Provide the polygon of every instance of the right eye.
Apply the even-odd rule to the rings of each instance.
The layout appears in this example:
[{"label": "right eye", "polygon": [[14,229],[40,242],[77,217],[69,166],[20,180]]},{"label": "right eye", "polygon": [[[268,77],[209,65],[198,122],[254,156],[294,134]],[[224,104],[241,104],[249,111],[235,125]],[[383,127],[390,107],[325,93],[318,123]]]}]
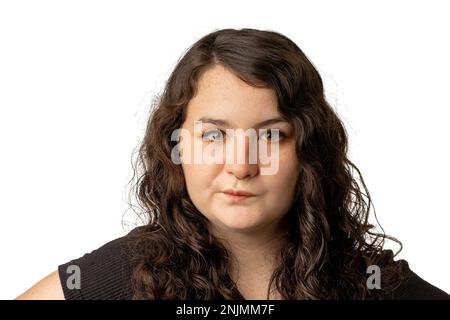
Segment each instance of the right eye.
[{"label": "right eye", "polygon": [[218,129],[214,129],[212,130],[207,130],[202,133],[202,137],[203,141],[213,142],[216,141],[222,141],[224,135],[222,131]]}]

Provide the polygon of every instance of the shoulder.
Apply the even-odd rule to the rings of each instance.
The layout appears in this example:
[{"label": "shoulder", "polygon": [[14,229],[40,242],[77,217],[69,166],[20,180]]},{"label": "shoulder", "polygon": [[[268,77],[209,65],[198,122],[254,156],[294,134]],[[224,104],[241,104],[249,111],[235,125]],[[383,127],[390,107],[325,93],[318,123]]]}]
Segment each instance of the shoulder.
[{"label": "shoulder", "polygon": [[398,287],[385,297],[388,299],[401,300],[450,300],[450,295],[434,285],[428,282],[415,273],[414,271],[410,269],[408,262],[405,260],[394,261],[395,264],[402,264],[405,271],[405,276]]},{"label": "shoulder", "polygon": [[128,235],[113,240],[92,251],[58,266],[58,274],[65,300],[90,300],[94,299],[123,300],[127,300],[132,299],[132,290],[131,281],[133,268],[131,263],[132,259],[131,253],[129,249],[129,235],[141,227],[133,229]]},{"label": "shoulder", "polygon": [[16,298],[16,300],[65,300],[64,295],[60,281],[58,271],[54,271],[39,281],[30,288],[25,292]]}]

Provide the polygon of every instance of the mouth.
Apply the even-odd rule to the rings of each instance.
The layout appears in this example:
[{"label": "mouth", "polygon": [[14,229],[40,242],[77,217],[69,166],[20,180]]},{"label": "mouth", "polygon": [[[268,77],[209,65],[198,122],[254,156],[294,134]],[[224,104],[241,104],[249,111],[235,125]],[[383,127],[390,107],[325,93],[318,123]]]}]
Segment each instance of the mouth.
[{"label": "mouth", "polygon": [[256,195],[252,193],[246,191],[230,189],[223,192],[222,192],[228,200],[229,200],[236,203],[245,201],[251,198],[257,197],[256,196]]}]

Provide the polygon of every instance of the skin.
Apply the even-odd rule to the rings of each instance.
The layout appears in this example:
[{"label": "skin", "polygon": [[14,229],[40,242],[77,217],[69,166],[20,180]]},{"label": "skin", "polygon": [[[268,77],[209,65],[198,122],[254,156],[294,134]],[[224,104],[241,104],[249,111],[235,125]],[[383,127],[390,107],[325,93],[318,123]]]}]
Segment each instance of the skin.
[{"label": "skin", "polygon": [[54,271],[45,277],[35,284],[21,295],[15,298],[15,300],[64,300],[64,295],[58,273],[58,271]]},{"label": "skin", "polygon": [[[181,163],[188,193],[195,206],[211,223],[211,230],[221,239],[225,240],[235,259],[233,263],[231,272],[241,291],[248,298],[265,299],[268,281],[277,260],[277,256],[286,226],[284,219],[293,202],[296,180],[292,178],[298,176],[299,165],[296,153],[292,127],[288,122],[284,121],[261,128],[268,129],[278,129],[287,136],[279,141],[279,168],[275,174],[261,175],[262,164],[249,162],[249,139],[239,147],[235,144],[233,152],[245,154],[245,163],[238,163],[236,155],[233,162],[229,163],[224,160],[219,163]],[[203,122],[203,131],[210,132],[206,137],[211,139],[211,135],[223,141],[231,138],[220,134],[217,129],[223,130],[240,128],[246,130],[267,119],[281,117],[275,92],[269,88],[255,88],[245,83],[223,66],[217,65],[203,73],[199,80],[197,95],[188,103],[186,118],[182,128],[190,132],[190,139],[181,138],[180,146],[182,157],[187,154],[185,150],[190,150],[194,154],[193,141],[202,142],[202,133],[194,132],[194,121],[204,117],[226,120],[231,127],[225,127]],[[240,203],[231,202],[222,192],[230,188],[244,190],[257,195]],[[214,142],[203,142],[203,153],[210,154],[206,146]],[[266,143],[270,145],[270,139]]]}]

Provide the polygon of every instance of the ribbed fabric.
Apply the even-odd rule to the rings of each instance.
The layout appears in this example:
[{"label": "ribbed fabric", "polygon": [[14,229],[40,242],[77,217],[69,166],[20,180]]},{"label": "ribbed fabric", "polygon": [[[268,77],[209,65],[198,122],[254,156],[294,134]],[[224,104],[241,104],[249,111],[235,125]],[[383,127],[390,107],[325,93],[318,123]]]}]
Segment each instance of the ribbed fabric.
[{"label": "ribbed fabric", "polygon": [[385,299],[400,300],[450,300],[450,295],[438,288],[429,283],[420,277],[415,273],[409,269],[411,276],[404,284],[397,289],[388,297]]},{"label": "ribbed fabric", "polygon": [[[58,266],[58,271],[64,294],[66,300],[129,300],[132,298],[131,285],[131,276],[132,270],[123,244],[126,236],[110,241],[99,248],[78,258]],[[68,272],[68,267],[72,265],[77,265],[80,269],[80,289],[70,289],[67,285],[67,281],[73,272]]]},{"label": "ribbed fabric", "polygon": [[[58,270],[64,294],[66,300],[132,300],[131,281],[132,269],[129,257],[126,251],[125,242],[126,236],[110,241],[99,248],[78,258],[58,266]],[[407,265],[408,270],[412,276],[401,286],[384,298],[399,300],[405,299],[412,300],[418,300],[437,299],[450,300],[450,295],[427,282],[410,270],[406,261],[400,260]],[[67,273],[67,268],[71,265],[76,265],[80,267],[81,275],[80,274],[81,284],[80,289],[69,289],[67,285],[67,280],[71,273]]]}]

